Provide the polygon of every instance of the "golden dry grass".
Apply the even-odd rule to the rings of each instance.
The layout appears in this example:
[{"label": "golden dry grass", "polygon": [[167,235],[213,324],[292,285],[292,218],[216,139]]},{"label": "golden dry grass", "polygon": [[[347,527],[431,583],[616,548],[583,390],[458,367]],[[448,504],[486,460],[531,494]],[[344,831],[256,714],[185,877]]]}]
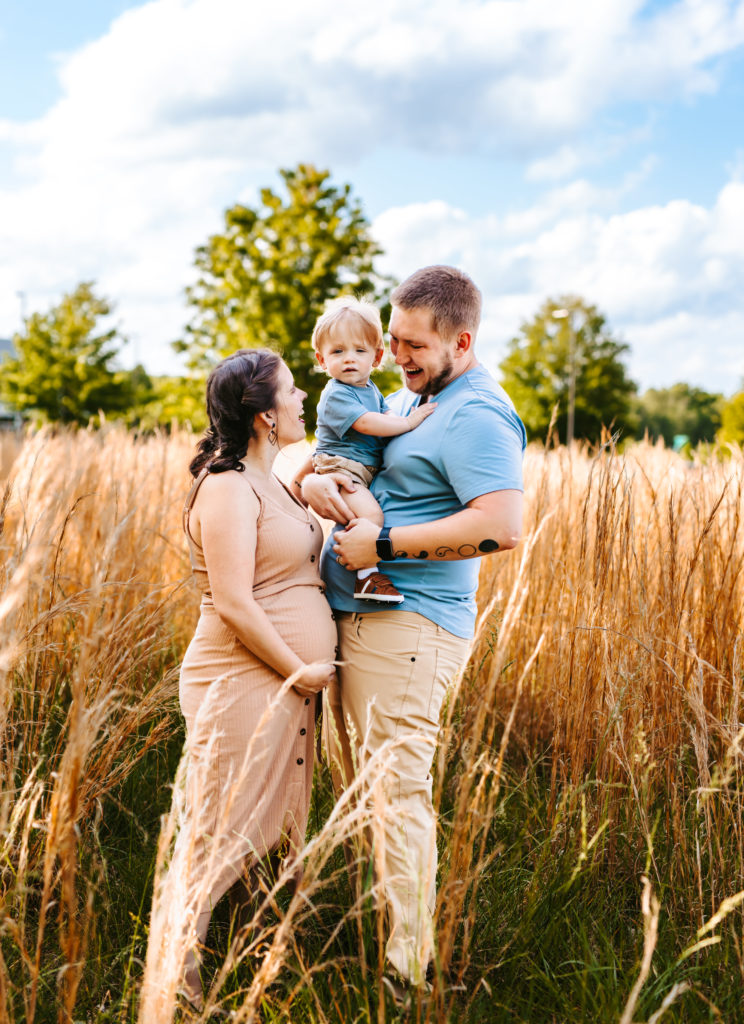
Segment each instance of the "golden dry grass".
[{"label": "golden dry grass", "polygon": [[[433,999],[419,1009],[419,1020],[458,1019],[458,985],[474,987],[473,973],[487,969],[470,955],[484,920],[479,892],[499,870],[492,833],[506,782],[537,763],[545,773],[546,817],[557,823],[572,800],[581,804],[577,870],[603,845],[603,871],[617,873],[622,829],[640,845],[638,888],[645,855],[654,888],[675,878],[664,899],[686,922],[685,946],[723,909],[739,930],[744,834],[741,803],[742,673],[744,536],[741,527],[744,461],[738,449],[724,460],[686,461],[665,449],[639,445],[625,453],[530,449],[527,454],[525,541],[520,550],[484,561],[480,599],[484,617],[469,666],[450,702],[438,761],[437,798],[446,808],[437,928],[439,952]],[[95,836],[106,802],[174,729],[176,666],[195,622],[196,603],[179,522],[193,440],[188,434],[139,438],[109,427],[100,433],[40,433],[28,438],[16,460],[0,538],[0,880],[0,1023],[49,1019],[82,1019],[86,957],[107,908],[98,896],[108,865]],[[310,978],[325,977],[327,1004],[317,993],[296,1020],[352,1020],[361,1004],[359,1020],[386,1020],[379,968],[370,971],[362,949],[351,982],[338,963],[338,939],[345,917],[357,917],[352,933],[362,936],[367,897],[358,893],[341,906],[343,858],[330,863],[343,835],[382,814],[379,790],[369,787],[372,803],[331,821],[311,841],[306,889],[287,904],[270,891],[275,921],[250,942],[231,946],[221,975],[242,1021],[296,1013]],[[336,921],[308,963],[303,937],[321,915]],[[108,994],[109,1019],[132,1019],[134,995]],[[160,851],[160,881],[176,819],[169,819]],[[143,974],[134,962],[126,974],[135,992]],[[239,969],[248,971],[242,992],[228,976]],[[653,843],[662,830],[666,841],[663,865]],[[651,934],[654,900],[647,896],[647,935]],[[288,963],[294,980],[275,988]]]},{"label": "golden dry grass", "polygon": [[2,543],[2,605],[0,609],[0,694],[3,869],[3,926],[13,941],[10,957],[0,968],[0,1019],[17,1019],[12,1007],[22,992],[24,1020],[34,1019],[53,928],[55,957],[66,965],[57,980],[61,1019],[71,1019],[92,923],[93,878],[79,876],[81,836],[100,813],[101,801],[173,727],[166,712],[173,699],[172,649],[182,647],[193,620],[193,599],[182,585],[189,568],[174,524],[184,485],[188,438],[135,441],[119,430],[102,433],[38,433],[26,442],[13,467],[13,485],[6,506]]},{"label": "golden dry grass", "polygon": [[[741,794],[731,781],[740,778],[744,719],[742,708],[742,644],[744,640],[744,459],[737,449],[727,459],[689,462],[660,446],[637,445],[622,457],[605,449],[592,458],[561,448],[546,453],[534,448],[526,455],[526,535],[535,538],[520,566],[517,559],[490,559],[481,576],[481,600],[495,599],[496,613],[521,576],[524,592],[518,624],[491,657],[489,631],[483,631],[473,659],[483,666],[474,684],[475,706],[502,706],[514,697],[517,673],[543,644],[530,667],[511,733],[518,746],[532,757],[541,749],[549,753],[553,805],[570,784],[578,785],[591,773],[622,801],[632,792],[641,819],[659,790],[668,796],[663,831],[672,837],[679,857],[675,868],[684,874],[701,870],[700,843],[707,847],[710,861],[719,864],[720,880],[696,878],[701,919],[713,911],[729,884],[740,884],[744,839]],[[738,864],[721,864],[716,849],[720,827],[735,830]],[[702,809],[699,835],[691,836],[685,808],[692,792]]]}]

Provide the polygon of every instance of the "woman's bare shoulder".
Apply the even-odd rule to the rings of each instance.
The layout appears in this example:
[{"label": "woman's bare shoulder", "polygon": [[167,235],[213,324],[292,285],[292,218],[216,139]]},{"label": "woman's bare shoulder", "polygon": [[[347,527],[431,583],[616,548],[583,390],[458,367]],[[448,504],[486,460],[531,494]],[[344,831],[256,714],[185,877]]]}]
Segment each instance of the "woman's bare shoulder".
[{"label": "woman's bare shoulder", "polygon": [[220,512],[228,515],[237,514],[239,510],[245,510],[253,508],[258,512],[260,503],[252,487],[243,474],[236,471],[229,470],[221,473],[211,473],[206,476],[200,487],[195,504],[199,504],[201,513],[208,510]]}]

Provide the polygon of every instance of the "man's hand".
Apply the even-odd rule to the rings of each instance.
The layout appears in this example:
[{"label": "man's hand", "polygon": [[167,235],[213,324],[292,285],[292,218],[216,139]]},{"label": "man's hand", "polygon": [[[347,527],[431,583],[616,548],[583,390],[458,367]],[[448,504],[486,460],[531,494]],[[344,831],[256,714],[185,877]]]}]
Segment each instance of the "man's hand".
[{"label": "man's hand", "polygon": [[304,499],[318,516],[344,524],[349,522],[353,517],[353,513],[343,498],[343,491],[352,492],[356,491],[356,484],[345,473],[330,473],[326,474],[308,474],[302,482],[302,494]]},{"label": "man's hand", "polygon": [[336,540],[333,549],[340,564],[347,569],[354,571],[375,566],[378,560],[376,548],[376,542],[380,532],[380,527],[368,520],[362,519],[352,519],[345,530],[337,532],[335,536]]}]

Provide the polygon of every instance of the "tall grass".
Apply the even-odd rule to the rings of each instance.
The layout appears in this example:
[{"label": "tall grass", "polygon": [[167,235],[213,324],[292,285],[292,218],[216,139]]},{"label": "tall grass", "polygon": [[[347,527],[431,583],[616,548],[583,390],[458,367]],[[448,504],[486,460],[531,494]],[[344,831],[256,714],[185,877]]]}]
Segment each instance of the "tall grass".
[{"label": "tall grass", "polygon": [[[744,974],[742,935],[742,656],[743,616],[742,455],[688,462],[662,448],[637,445],[626,453],[531,449],[526,455],[526,540],[518,551],[485,560],[481,576],[482,621],[469,662],[449,701],[435,769],[441,825],[437,948],[432,995],[399,1012],[391,1003],[382,978],[382,921],[373,866],[360,860],[351,885],[343,844],[363,829],[375,831],[387,811],[381,784],[389,751],[383,751],[358,799],[334,807],[328,768],[318,768],[303,883],[295,892],[282,872],[264,875],[262,901],[240,922],[218,907],[205,950],[205,974],[213,981],[203,1019],[221,1007],[243,1021],[594,1021],[742,1019],[740,992]],[[27,439],[14,463],[0,538],[0,886],[0,1021],[172,1020],[178,970],[188,937],[188,898],[168,896],[168,873],[187,762],[177,771],[183,737],[174,694],[178,664],[196,619],[196,602],[179,521],[193,439],[186,434],[138,439],[114,428],[98,433],[39,433]],[[144,964],[153,887],[155,895],[149,967]]]},{"label": "tall grass", "polygon": [[0,1020],[52,1019],[55,1006],[61,1020],[72,1020],[88,960],[95,948],[98,921],[107,911],[107,852],[102,845],[105,801],[119,793],[151,750],[158,749],[173,728],[174,669],[192,621],[192,603],[183,586],[188,567],[173,520],[183,489],[188,439],[135,441],[115,430],[100,434],[40,433],[29,439],[17,459],[4,520],[0,648],[3,658],[0,692],[3,877],[3,961],[0,965]]},{"label": "tall grass", "polygon": [[[607,449],[590,459],[562,448],[545,454],[532,451],[527,458],[528,514],[527,533],[536,535],[521,569],[526,585],[519,629],[509,638],[503,655],[520,667],[544,641],[531,667],[513,729],[520,746],[532,756],[540,750],[550,757],[550,807],[556,807],[565,791],[595,776],[610,795],[609,821],[629,795],[642,832],[650,837],[654,823],[644,816],[657,797],[664,800],[664,814],[658,825],[672,843],[675,874],[694,877],[695,905],[689,907],[701,924],[735,883],[741,888],[742,810],[737,786],[742,734],[742,643],[744,639],[744,462],[739,451],[726,461],[686,462],[662,447],[636,446],[623,459]],[[482,597],[487,599],[513,588],[518,572],[516,560],[492,560],[482,578]],[[514,670],[501,675],[497,684],[487,666],[501,667],[489,654],[490,636],[485,630],[474,655],[484,666],[476,686],[502,686],[501,701],[514,691]],[[723,823],[740,856],[722,863],[717,847]],[[690,799],[695,805],[695,827],[690,829]]]}]

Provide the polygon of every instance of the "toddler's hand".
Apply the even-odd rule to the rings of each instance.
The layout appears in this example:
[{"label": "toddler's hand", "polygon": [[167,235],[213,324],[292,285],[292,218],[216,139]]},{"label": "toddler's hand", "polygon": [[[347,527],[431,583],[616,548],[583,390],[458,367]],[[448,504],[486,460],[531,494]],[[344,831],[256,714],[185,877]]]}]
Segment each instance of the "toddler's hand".
[{"label": "toddler's hand", "polygon": [[408,429],[411,430],[421,424],[428,416],[432,414],[436,407],[437,403],[427,402],[411,410],[407,417]]}]

